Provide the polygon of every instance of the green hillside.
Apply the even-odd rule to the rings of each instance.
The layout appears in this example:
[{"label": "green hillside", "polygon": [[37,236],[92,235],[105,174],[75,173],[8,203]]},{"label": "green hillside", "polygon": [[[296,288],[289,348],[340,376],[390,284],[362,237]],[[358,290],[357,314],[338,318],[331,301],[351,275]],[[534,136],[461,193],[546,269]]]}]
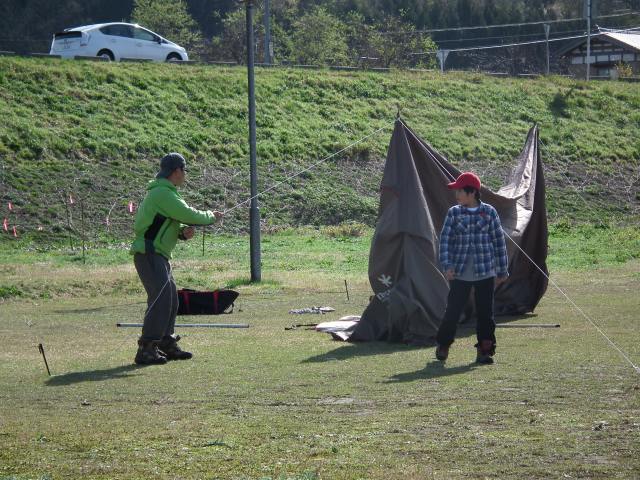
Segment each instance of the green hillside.
[{"label": "green hillside", "polygon": [[[259,182],[260,191],[383,127],[381,132],[312,170],[276,188],[260,199],[265,230],[300,224],[333,224],[351,220],[371,224],[375,221],[378,188],[386,151],[398,105],[403,117],[414,130],[459,167],[477,170],[492,187],[503,183],[532,123],[539,123],[549,190],[549,212],[552,220],[609,221],[637,219],[640,208],[637,179],[640,162],[640,89],[637,84],[618,82],[584,82],[555,77],[536,79],[499,79],[476,73],[398,72],[385,73],[284,69],[260,69],[256,70]],[[184,196],[196,205],[224,210],[248,198],[248,167],[246,69],[188,65],[101,63],[8,57],[0,57],[0,213],[25,236],[64,237],[69,229],[80,232],[83,212],[86,235],[98,238],[110,233],[122,238],[130,232],[129,202],[138,203],[144,192],[144,186],[157,169],[158,158],[168,151],[183,152],[189,163],[189,182]],[[224,231],[235,231],[247,224],[247,208],[238,208],[225,221]]]}]

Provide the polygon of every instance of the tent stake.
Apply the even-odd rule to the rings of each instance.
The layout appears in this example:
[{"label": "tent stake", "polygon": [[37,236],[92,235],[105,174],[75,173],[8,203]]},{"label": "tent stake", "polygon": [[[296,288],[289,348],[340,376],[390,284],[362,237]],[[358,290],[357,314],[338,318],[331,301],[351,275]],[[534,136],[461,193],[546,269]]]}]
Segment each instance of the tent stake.
[{"label": "tent stake", "polygon": [[344,279],[345,289],[346,291],[347,301],[350,301],[348,286],[347,281],[348,280]]},{"label": "tent stake", "polygon": [[43,357],[44,361],[47,371],[48,375],[51,376],[50,370],[48,364],[45,354],[44,349],[42,343],[38,343],[38,348]]}]

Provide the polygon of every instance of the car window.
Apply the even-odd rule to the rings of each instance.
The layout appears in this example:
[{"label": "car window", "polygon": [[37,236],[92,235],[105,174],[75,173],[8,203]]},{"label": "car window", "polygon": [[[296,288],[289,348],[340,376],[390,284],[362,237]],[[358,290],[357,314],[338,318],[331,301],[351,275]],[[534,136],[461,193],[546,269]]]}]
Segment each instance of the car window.
[{"label": "car window", "polygon": [[146,30],[139,28],[134,28],[134,38],[138,40],[151,41],[157,41],[157,37],[150,32]]},{"label": "car window", "polygon": [[132,30],[130,26],[119,24],[114,25],[110,25],[100,28],[101,32],[106,35],[117,36],[128,38],[132,38],[133,34]]}]

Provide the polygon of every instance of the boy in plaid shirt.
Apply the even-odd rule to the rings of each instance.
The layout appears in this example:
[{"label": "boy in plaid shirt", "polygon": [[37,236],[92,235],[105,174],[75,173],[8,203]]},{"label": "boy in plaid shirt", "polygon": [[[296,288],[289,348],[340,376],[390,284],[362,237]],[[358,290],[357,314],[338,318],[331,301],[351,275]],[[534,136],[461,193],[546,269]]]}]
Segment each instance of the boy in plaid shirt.
[{"label": "boy in plaid shirt", "polygon": [[436,359],[443,361],[447,359],[450,346],[454,340],[458,322],[468,300],[471,288],[474,287],[477,316],[477,363],[492,364],[496,345],[493,309],[494,297],[494,289],[508,278],[508,261],[505,240],[499,217],[494,207],[480,201],[480,179],[470,171],[460,175],[455,182],[448,184],[448,188],[456,190],[457,205],[450,208],[445,219],[440,237],[440,262],[445,276],[450,283],[450,287],[445,314],[437,335]]}]

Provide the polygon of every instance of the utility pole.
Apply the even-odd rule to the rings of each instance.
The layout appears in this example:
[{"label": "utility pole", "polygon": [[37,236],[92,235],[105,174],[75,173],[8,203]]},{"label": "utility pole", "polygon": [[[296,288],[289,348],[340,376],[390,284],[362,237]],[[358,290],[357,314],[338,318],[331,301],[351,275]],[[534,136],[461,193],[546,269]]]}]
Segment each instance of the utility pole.
[{"label": "utility pole", "polygon": [[550,71],[550,59],[549,44],[550,24],[544,24],[545,35],[546,39],[546,75],[549,75]]},{"label": "utility pole", "polygon": [[264,63],[270,66],[272,56],[271,51],[270,24],[270,0],[264,0],[264,26],[265,30],[264,49]]},{"label": "utility pole", "polygon": [[591,28],[592,6],[592,0],[585,0],[585,11],[587,22],[587,42],[586,65],[586,80],[589,81],[590,79],[590,68],[591,46]]},{"label": "utility pole", "polygon": [[250,246],[251,282],[261,282],[260,235],[260,215],[258,206],[256,148],[256,118],[255,95],[254,64],[254,59],[253,0],[244,0],[246,9],[247,53],[248,87],[249,127],[250,159],[250,192],[251,196],[250,211]]}]

